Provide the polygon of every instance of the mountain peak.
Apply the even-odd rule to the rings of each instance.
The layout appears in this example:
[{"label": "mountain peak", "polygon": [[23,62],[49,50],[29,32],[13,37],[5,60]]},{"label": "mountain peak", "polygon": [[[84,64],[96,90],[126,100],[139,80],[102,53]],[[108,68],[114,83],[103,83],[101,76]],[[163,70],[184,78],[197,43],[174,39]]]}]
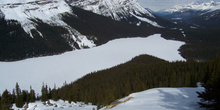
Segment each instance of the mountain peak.
[{"label": "mountain peak", "polygon": [[157,21],[156,20],[157,18],[150,12],[139,4],[137,0],[67,0],[66,2],[73,6],[75,6],[85,10],[90,11],[97,14],[108,17],[112,18],[113,20],[126,22],[132,24],[134,24],[138,26],[143,25],[148,26],[152,26],[161,28],[164,26],[159,25]]},{"label": "mountain peak", "polygon": [[[153,15],[140,5],[137,1],[138,0],[68,0],[66,1],[72,5],[72,6],[76,6],[95,13],[109,17],[110,17],[115,20],[120,20],[124,17],[129,17],[130,15],[130,13],[139,14],[139,15],[144,14],[145,14],[151,17],[155,17]],[[123,16],[122,18],[121,15],[123,15]]]}]

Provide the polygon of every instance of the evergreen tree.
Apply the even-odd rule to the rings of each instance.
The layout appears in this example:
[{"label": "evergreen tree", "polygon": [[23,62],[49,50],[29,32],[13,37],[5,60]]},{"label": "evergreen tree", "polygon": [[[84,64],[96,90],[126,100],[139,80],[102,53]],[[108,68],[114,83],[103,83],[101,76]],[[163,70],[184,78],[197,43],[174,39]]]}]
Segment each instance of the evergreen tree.
[{"label": "evergreen tree", "polygon": [[29,95],[30,99],[29,101],[31,102],[35,102],[36,98],[35,96],[35,92],[30,85],[30,91]]},{"label": "evergreen tree", "polygon": [[1,105],[1,93],[0,95],[0,110],[1,110],[2,106]]},{"label": "evergreen tree", "polygon": [[56,85],[54,83],[54,87],[51,91],[51,96],[54,101],[55,101],[59,100],[58,91],[56,89]]},{"label": "evergreen tree", "polygon": [[197,97],[201,98],[201,102],[198,103],[202,106],[201,107],[209,109],[213,109],[218,110],[220,109],[220,93],[219,95],[220,91],[220,79],[219,77],[217,82],[214,82],[210,84],[205,84],[203,85],[205,89],[205,91],[200,93],[201,92],[196,92],[200,95]]},{"label": "evergreen tree", "polygon": [[20,88],[19,87],[18,83],[16,83],[15,90],[16,95],[15,104],[17,107],[22,108],[24,104],[23,99],[22,93]]},{"label": "evergreen tree", "polygon": [[52,91],[50,87],[49,86],[48,95],[48,99],[52,99],[52,95],[51,91]]},{"label": "evergreen tree", "polygon": [[203,82],[204,83],[203,86],[205,89],[205,91],[203,92],[196,92],[200,95],[197,97],[201,98],[201,102],[198,103],[202,106],[201,107],[209,109],[219,110],[220,108],[220,77],[220,57],[217,57],[213,63],[209,63],[207,67],[205,76]]},{"label": "evergreen tree", "polygon": [[30,98],[29,95],[28,91],[24,90],[22,90],[22,100],[25,105],[25,101],[27,103],[29,103]]},{"label": "evergreen tree", "polygon": [[16,97],[15,90],[13,88],[12,95],[13,103],[15,103]]},{"label": "evergreen tree", "polygon": [[10,92],[7,91],[7,89],[3,92],[1,100],[1,104],[0,104],[1,106],[1,110],[10,110],[12,106],[13,99],[12,98],[12,94],[11,96]]},{"label": "evergreen tree", "polygon": [[48,89],[47,85],[43,85],[45,84],[43,83],[41,91],[42,95],[41,97],[41,101],[47,101],[48,99]]}]

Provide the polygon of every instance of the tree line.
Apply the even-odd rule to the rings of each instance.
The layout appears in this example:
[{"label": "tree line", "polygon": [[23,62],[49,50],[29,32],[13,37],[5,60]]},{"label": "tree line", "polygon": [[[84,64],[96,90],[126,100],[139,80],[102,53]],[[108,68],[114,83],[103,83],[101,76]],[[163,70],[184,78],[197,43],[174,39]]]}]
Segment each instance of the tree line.
[{"label": "tree line", "polygon": [[[51,88],[46,85],[43,83],[41,90],[41,96],[36,96],[36,94],[34,90],[33,90],[31,86],[30,85],[30,89],[29,91],[25,90],[21,90],[21,88],[20,88],[18,83],[16,83],[15,87],[12,92],[12,93],[6,89],[2,94],[1,96],[0,94],[0,110],[10,110],[12,107],[14,103],[15,105],[15,106],[19,108],[23,108],[25,105],[26,104],[33,102],[38,101],[46,102],[47,101],[50,99],[52,99],[51,92]],[[57,102],[58,98],[57,100],[53,98],[53,100],[56,100]]]},{"label": "tree line", "polygon": [[34,102],[37,100],[35,93],[35,91],[31,88],[33,87],[30,87],[30,91],[29,92],[26,90],[21,90],[17,82],[14,90],[13,88],[13,90],[11,94],[7,89],[5,90],[0,98],[0,110],[7,110],[11,109],[13,103],[17,106],[15,107],[21,108],[23,107],[25,103]]},{"label": "tree line", "polygon": [[189,61],[185,61],[169,62],[150,56],[146,55],[142,55],[132,59],[132,60],[126,63],[116,66],[112,68],[99,71],[88,74],[81,78],[69,84],[65,83],[63,87],[59,88],[55,87],[52,89],[43,83],[41,91],[42,96],[36,98],[34,90],[30,86],[30,92],[20,89],[18,83],[16,85],[11,95],[9,91],[5,90],[0,98],[0,108],[3,110],[2,108],[10,108],[13,102],[17,107],[21,107],[25,104],[37,100],[46,101],[50,99],[57,100],[61,99],[66,100],[70,102],[82,101],[86,103],[90,102],[94,105],[98,105],[98,108],[109,104],[115,100],[126,96],[132,93],[141,91],[153,88],[162,87],[196,87],[197,82],[202,82],[206,90],[198,94],[201,99],[199,103],[202,107],[218,109],[220,100],[219,94],[220,76],[220,58],[218,55],[216,59],[203,62]]}]

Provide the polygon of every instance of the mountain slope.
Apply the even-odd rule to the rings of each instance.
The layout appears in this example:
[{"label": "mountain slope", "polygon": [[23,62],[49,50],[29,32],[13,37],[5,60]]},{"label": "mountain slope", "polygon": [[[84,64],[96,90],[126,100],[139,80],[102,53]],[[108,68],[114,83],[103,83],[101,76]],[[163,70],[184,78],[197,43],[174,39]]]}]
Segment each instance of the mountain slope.
[{"label": "mountain slope", "polygon": [[83,35],[76,30],[69,26],[69,25],[62,21],[62,16],[66,14],[66,13],[73,14],[71,9],[68,4],[67,4],[62,0],[41,0],[37,1],[25,0],[21,2],[11,1],[11,4],[8,0],[7,2],[3,1],[0,2],[1,18],[1,43],[0,42],[1,48],[1,54],[0,60],[8,60],[6,61],[24,59],[22,58],[37,56],[60,53],[74,49],[83,48],[83,46],[87,47],[91,47],[95,46],[93,41],[87,39],[87,37]]},{"label": "mountain slope", "polygon": [[137,0],[66,0],[67,2],[73,6],[75,6],[86,10],[91,11],[100,15],[106,16],[118,21],[128,22],[129,23],[137,25],[151,26],[158,27],[163,28],[161,27],[166,27],[169,25],[173,25],[173,24],[169,22],[159,18],[159,17],[154,15],[150,12],[144,8],[139,4]]}]

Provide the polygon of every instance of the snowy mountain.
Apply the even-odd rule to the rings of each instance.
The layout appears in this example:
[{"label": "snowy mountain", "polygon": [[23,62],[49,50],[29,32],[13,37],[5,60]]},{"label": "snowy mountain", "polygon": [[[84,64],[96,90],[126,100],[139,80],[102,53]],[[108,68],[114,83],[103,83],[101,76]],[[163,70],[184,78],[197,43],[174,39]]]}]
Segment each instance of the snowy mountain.
[{"label": "snowy mountain", "polygon": [[[140,17],[141,13],[153,18],[154,16],[149,13],[144,8],[138,7],[134,8],[133,13],[136,18],[140,18],[143,21],[148,21],[157,27],[150,28],[146,27],[141,27],[134,25],[113,20],[107,17],[103,16],[75,7],[74,2],[73,2],[71,7],[66,1],[62,0],[22,0],[18,1],[14,0],[12,1],[2,0],[0,3],[0,32],[1,36],[0,45],[2,51],[0,51],[0,61],[12,61],[32,57],[57,54],[77,49],[88,48],[108,42],[110,40],[117,38],[135,36],[147,36],[156,33],[155,30],[158,27],[160,27],[157,23],[147,19]],[[108,12],[109,10],[104,8],[111,8],[109,7],[115,5],[120,1],[115,1],[114,4],[108,5],[101,10]],[[133,6],[130,6],[120,14],[125,13],[130,13],[132,11],[128,11]],[[114,15],[113,10],[117,11],[116,9],[120,7],[111,7],[112,11],[110,12]],[[134,3],[133,1],[122,2],[130,5]],[[77,1],[77,3],[82,4],[89,1]],[[99,3],[108,3],[107,1],[103,1]],[[139,19],[138,24],[142,23]],[[89,3],[87,7],[91,6]],[[123,4],[117,5],[119,6]],[[118,15],[121,13],[117,13]],[[113,17],[117,17],[116,15]]]},{"label": "snowy mountain", "polygon": [[[12,3],[2,4],[6,2],[1,3],[0,8],[1,6],[1,12],[3,13],[5,21],[6,20],[15,20],[21,24],[21,26],[27,34],[29,34],[32,38],[34,37],[32,31],[35,30],[41,37],[45,37],[44,36],[37,28],[37,24],[38,25],[35,21],[36,20],[48,24],[52,26],[58,26],[62,27],[67,30],[68,30],[68,34],[64,35],[69,37],[69,39],[75,40],[81,49],[83,45],[86,46],[91,47],[95,46],[94,42],[90,40],[88,40],[86,36],[83,35],[76,30],[75,30],[67,24],[66,23],[62,21],[62,14],[73,14],[71,13],[71,9],[69,6],[65,1],[61,0],[46,0],[32,1],[28,0],[30,1],[25,1],[16,3]],[[69,44],[74,48],[75,48],[73,42]]]},{"label": "snowy mountain", "polygon": [[74,49],[78,49],[86,47],[91,47],[95,46],[94,41],[82,34],[72,27],[66,22],[62,20],[64,16],[71,15],[76,17],[72,11],[71,7],[63,0],[36,0],[38,1],[33,0],[13,1],[8,1],[4,0],[0,2],[0,15],[1,21],[0,19],[1,24],[0,28],[1,38],[1,55],[0,60],[9,60],[24,59],[22,58],[37,56],[60,53]]},{"label": "snowy mountain", "polygon": [[209,27],[219,27],[220,21],[219,22],[220,14],[220,2],[217,2],[212,1],[208,2],[199,2],[193,3],[183,6],[176,6],[170,9],[163,10],[158,12],[156,12],[156,14],[163,17],[164,18],[176,23],[181,24],[188,25],[191,27],[195,28],[200,27],[200,28]]},{"label": "snowy mountain", "polygon": [[145,14],[150,17],[155,17],[152,14],[142,7],[140,6],[136,0],[72,0],[74,1],[68,0],[68,2],[71,2],[71,5],[76,6],[77,6],[86,10],[92,11],[92,12],[109,17],[113,18],[111,19],[119,20],[128,18],[130,15],[131,14],[140,15]]},{"label": "snowy mountain", "polygon": [[100,15],[106,16],[118,21],[122,21],[126,22],[140,26],[141,25],[159,27],[161,28],[165,26],[164,23],[171,25],[171,23],[169,23],[152,14],[152,13],[147,10],[140,5],[137,0],[67,0],[67,2],[73,6],[75,6],[86,10],[91,11]]}]

